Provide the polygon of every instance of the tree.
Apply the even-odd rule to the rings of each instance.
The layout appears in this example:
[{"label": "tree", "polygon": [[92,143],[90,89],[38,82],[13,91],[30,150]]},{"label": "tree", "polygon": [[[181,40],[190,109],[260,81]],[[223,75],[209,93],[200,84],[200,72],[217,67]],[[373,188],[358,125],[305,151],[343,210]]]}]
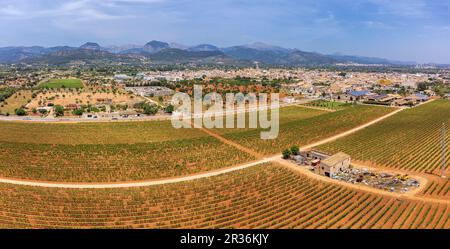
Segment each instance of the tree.
[{"label": "tree", "polygon": [[291,155],[291,151],[289,149],[285,149],[282,153],[283,159],[289,159]]},{"label": "tree", "polygon": [[293,145],[290,150],[293,156],[294,155],[299,155],[299,153],[300,151],[298,146],[297,145]]},{"label": "tree", "polygon": [[25,116],[27,114],[25,110],[23,108],[19,108],[15,111],[16,115],[21,116]]},{"label": "tree", "polygon": [[157,113],[158,109],[159,108],[155,105],[150,105],[146,104],[143,109],[144,111],[143,113],[147,115],[153,115]]},{"label": "tree", "polygon": [[174,106],[170,104],[165,108],[165,112],[168,113],[173,113],[174,110]]},{"label": "tree", "polygon": [[83,113],[83,109],[75,109],[72,113],[77,116],[81,116]]},{"label": "tree", "polygon": [[55,105],[54,107],[55,115],[58,116],[63,116],[64,114],[64,109],[63,107],[59,105]]},{"label": "tree", "polygon": [[425,82],[420,82],[419,84],[418,82],[417,89],[419,91],[423,91],[428,89],[427,83]]}]

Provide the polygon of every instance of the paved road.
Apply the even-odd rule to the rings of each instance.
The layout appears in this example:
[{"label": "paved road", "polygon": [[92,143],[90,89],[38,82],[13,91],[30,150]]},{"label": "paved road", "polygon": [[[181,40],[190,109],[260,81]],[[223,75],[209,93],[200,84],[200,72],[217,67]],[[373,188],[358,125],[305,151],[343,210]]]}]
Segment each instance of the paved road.
[{"label": "paved road", "polygon": [[[124,118],[120,117],[116,120],[114,120],[110,117],[87,118],[81,117],[60,117],[62,118],[44,117],[46,118],[27,116],[28,117],[12,116],[4,116],[0,115],[0,121],[10,121],[31,122],[54,123],[70,123],[93,122],[107,122],[130,121],[146,121],[165,120],[169,120],[173,117],[168,114],[166,115],[146,116],[136,117],[132,117]],[[226,115],[248,112],[251,111],[265,110],[270,109],[266,106],[262,106],[258,108],[257,107],[243,108],[238,108],[234,111],[228,112],[225,111],[221,114]],[[293,103],[286,103],[280,104],[279,108],[303,104],[311,101],[314,99],[308,99]],[[196,118],[201,118],[203,114],[194,115],[191,117]],[[306,108],[308,107],[302,106]]]}]

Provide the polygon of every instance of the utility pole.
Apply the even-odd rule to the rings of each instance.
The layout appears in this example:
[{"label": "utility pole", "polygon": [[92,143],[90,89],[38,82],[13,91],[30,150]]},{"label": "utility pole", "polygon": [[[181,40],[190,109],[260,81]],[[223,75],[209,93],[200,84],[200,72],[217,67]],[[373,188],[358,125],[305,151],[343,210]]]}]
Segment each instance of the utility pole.
[{"label": "utility pole", "polygon": [[446,168],[445,164],[446,154],[446,130],[445,123],[443,123],[442,126],[442,136],[441,140],[442,150],[442,163],[441,176],[442,178],[446,178],[445,172]]}]

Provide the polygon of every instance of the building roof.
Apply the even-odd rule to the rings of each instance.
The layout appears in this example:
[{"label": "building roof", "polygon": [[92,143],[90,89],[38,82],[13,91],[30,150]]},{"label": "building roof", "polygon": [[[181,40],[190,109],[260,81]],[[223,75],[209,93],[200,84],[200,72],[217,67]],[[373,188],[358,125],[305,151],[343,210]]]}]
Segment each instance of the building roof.
[{"label": "building roof", "polygon": [[369,91],[365,90],[363,91],[352,91],[350,94],[353,96],[358,97],[363,96],[369,93]]},{"label": "building roof", "polygon": [[388,96],[387,94],[382,94],[378,95],[372,96],[372,98],[377,99],[382,99]]},{"label": "building roof", "polygon": [[427,100],[429,97],[428,96],[423,94],[417,93],[415,96],[420,99],[425,100]]},{"label": "building roof", "polygon": [[350,156],[342,152],[339,152],[323,160],[322,163],[323,163],[327,165],[332,166],[336,164],[345,160],[350,159]]}]

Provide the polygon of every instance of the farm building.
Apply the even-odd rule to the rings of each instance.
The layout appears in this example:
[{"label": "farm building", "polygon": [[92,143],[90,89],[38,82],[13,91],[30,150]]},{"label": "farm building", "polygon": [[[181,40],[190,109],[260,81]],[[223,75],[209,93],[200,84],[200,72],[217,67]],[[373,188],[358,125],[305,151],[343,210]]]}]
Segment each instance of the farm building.
[{"label": "farm building", "polygon": [[316,173],[329,177],[341,170],[349,167],[350,165],[350,160],[351,162],[350,156],[342,152],[339,152],[320,161],[320,163],[319,167],[316,167]]},{"label": "farm building", "polygon": [[350,92],[351,97],[350,100],[360,100],[366,97],[367,96],[369,96],[373,94],[369,91],[365,90],[362,91],[354,91]]},{"label": "farm building", "polygon": [[309,151],[300,151],[300,158],[296,159],[297,162],[301,162],[310,165],[316,174],[318,174],[330,177],[337,172],[341,170],[349,167],[351,161],[350,156],[342,152],[337,153],[333,155],[331,155],[315,150]]},{"label": "farm building", "polygon": [[309,151],[301,151],[300,154],[303,157],[308,160],[322,160],[329,157],[329,155],[319,151],[313,150]]},{"label": "farm building", "polygon": [[396,99],[397,97],[395,95],[389,94],[380,94],[382,95],[377,95],[371,96],[367,98],[368,101],[372,101],[384,103],[389,103]]}]

